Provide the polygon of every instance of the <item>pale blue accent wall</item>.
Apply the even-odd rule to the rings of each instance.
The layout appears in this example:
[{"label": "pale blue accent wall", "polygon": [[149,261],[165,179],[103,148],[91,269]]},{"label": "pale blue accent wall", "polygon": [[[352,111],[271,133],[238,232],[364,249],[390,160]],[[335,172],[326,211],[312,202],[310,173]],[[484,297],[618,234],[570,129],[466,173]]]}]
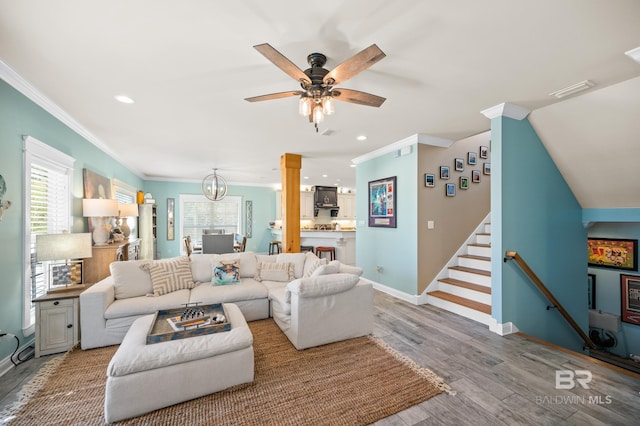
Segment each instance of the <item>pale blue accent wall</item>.
[{"label": "pale blue accent wall", "polygon": [[[201,183],[189,183],[158,181],[145,181],[145,191],[151,193],[157,204],[157,243],[158,257],[163,258],[174,257],[180,255],[182,243],[179,230],[180,218],[180,194],[202,195]],[[245,216],[245,201],[249,200],[253,201],[253,236],[247,239],[247,251],[268,253],[268,244],[273,239],[267,224],[275,219],[276,211],[275,201],[276,199],[275,192],[272,188],[229,185],[227,196],[240,196],[242,200],[242,214],[241,219],[244,224]],[[175,240],[167,241],[167,198],[175,198]],[[241,229],[243,234],[246,229]]]},{"label": "pale blue accent wall", "polygon": [[[621,315],[621,285],[620,278],[621,274],[640,276],[639,271],[627,271],[605,268],[589,267],[588,272],[596,275],[596,309],[617,315]],[[640,222],[635,215],[635,223],[622,223],[614,221],[597,223],[587,230],[590,238],[615,238],[640,240]],[[621,332],[614,334],[618,342],[617,346],[608,350],[620,356],[627,357],[631,353],[640,355],[640,326],[623,322]],[[622,212],[616,212],[616,210],[638,210],[636,209],[608,209],[609,217],[619,217]],[[603,215],[601,219],[607,219]]]},{"label": "pale blue accent wall", "polygon": [[[398,157],[391,153],[370,160],[357,165],[356,174],[357,216],[356,264],[364,269],[363,276],[376,282],[410,295],[417,295],[417,234],[416,229],[418,221],[417,214],[417,190],[418,184],[417,161],[417,146],[413,144],[411,154]],[[393,176],[397,176],[397,228],[368,227],[368,182]],[[376,273],[376,266],[381,266],[384,270],[380,273]]]},{"label": "pale blue accent wall", "polygon": [[[495,131],[496,139],[492,139],[492,156],[494,162],[498,157],[502,174],[498,180],[492,175],[492,199],[497,198],[493,185],[497,185],[502,203],[499,214],[492,213],[492,230],[501,229],[501,240],[494,243],[501,246],[501,253],[496,253],[492,260],[494,267],[504,256],[504,251],[514,250],[520,254],[585,332],[588,328],[587,294],[586,287],[587,261],[585,254],[587,233],[582,222],[582,209],[527,119],[520,121],[502,117],[492,120],[492,136],[494,127],[500,127],[500,132]],[[555,309],[547,310],[548,302],[514,261],[501,264],[502,322],[513,322],[522,332],[577,351],[582,350],[582,341]]]},{"label": "pale blue accent wall", "polygon": [[[0,280],[0,329],[5,333],[15,334],[23,344],[33,339],[33,335],[27,337],[22,334],[22,288],[23,278],[22,265],[24,212],[23,211],[23,135],[31,136],[75,158],[72,194],[73,232],[88,231],[87,220],[82,217],[83,178],[82,169],[88,168],[108,178],[115,177],[135,187],[141,187],[143,183],[141,179],[17,91],[4,81],[0,79],[0,173],[8,184],[5,199],[11,201],[12,205],[5,213],[0,224],[0,268],[2,272]],[[3,339],[0,343],[0,359],[7,357],[15,348],[13,340]]]},{"label": "pale blue accent wall", "polygon": [[640,222],[640,208],[607,208],[599,209],[591,208],[589,209],[583,209],[583,222],[586,224],[596,222]]}]

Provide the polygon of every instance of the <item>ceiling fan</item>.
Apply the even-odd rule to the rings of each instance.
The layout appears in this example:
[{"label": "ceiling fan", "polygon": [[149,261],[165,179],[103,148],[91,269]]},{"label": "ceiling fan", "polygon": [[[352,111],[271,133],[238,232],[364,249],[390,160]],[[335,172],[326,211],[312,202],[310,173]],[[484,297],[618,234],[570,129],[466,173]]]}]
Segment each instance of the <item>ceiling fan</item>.
[{"label": "ceiling fan", "polygon": [[333,114],[334,110],[333,99],[367,106],[380,107],[386,98],[360,91],[334,87],[368,68],[386,56],[377,45],[373,44],[345,61],[330,71],[324,68],[327,58],[322,53],[310,53],[306,59],[310,67],[303,71],[287,58],[270,45],[266,43],[254,46],[254,48],[280,69],[300,83],[303,90],[281,92],[247,98],[245,100],[253,102],[296,96],[300,96],[299,107],[299,113],[313,122],[317,133],[319,123],[324,120],[324,116]]}]

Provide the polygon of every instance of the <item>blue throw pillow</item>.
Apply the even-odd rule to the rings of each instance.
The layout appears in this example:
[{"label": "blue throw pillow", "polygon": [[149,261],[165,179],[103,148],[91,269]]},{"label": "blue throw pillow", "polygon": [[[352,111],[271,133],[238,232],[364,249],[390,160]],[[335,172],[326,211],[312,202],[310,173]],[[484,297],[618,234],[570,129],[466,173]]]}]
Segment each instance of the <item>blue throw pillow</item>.
[{"label": "blue throw pillow", "polygon": [[212,281],[212,285],[218,285],[231,284],[236,283],[240,281],[239,272],[239,261],[220,261],[218,265],[214,267]]}]

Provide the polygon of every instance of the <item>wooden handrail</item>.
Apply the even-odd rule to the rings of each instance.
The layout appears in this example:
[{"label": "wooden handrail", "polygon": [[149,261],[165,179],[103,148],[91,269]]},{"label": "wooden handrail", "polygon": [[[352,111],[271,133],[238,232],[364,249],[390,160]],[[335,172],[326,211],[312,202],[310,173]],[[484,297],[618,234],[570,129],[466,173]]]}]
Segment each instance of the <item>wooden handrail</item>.
[{"label": "wooden handrail", "polygon": [[592,349],[596,349],[596,346],[589,337],[579,326],[571,316],[533,271],[519,254],[515,251],[506,251],[504,262],[511,259],[515,260],[520,267],[531,280],[544,295],[558,310],[565,319],[580,336],[584,342],[586,346]]}]

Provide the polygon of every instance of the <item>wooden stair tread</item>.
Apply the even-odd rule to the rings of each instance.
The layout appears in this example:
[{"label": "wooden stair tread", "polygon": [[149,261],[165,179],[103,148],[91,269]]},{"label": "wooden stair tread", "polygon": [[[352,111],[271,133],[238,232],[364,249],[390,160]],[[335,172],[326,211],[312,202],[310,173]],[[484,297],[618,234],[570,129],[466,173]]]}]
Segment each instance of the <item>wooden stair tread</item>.
[{"label": "wooden stair tread", "polygon": [[468,246],[483,247],[487,248],[491,248],[491,244],[473,243],[469,243]]},{"label": "wooden stair tread", "polygon": [[459,255],[458,257],[464,258],[477,260],[484,261],[490,261],[491,259],[491,258],[486,256],[482,256],[465,254],[463,255]]},{"label": "wooden stair tread", "polygon": [[436,297],[468,308],[490,315],[491,313],[491,306],[479,302],[473,301],[459,296],[453,295],[439,290],[427,293],[428,295]]},{"label": "wooden stair tread", "polygon": [[474,268],[459,266],[452,266],[447,269],[454,270],[456,270],[469,273],[491,277],[491,272]]},{"label": "wooden stair tread", "polygon": [[476,235],[489,236],[491,235],[491,233],[483,232],[478,232],[480,233],[476,233]]},{"label": "wooden stair tread", "polygon": [[452,285],[483,293],[487,294],[491,294],[491,289],[490,287],[468,282],[467,281],[459,280],[452,278],[442,278],[437,281],[445,283]]}]

